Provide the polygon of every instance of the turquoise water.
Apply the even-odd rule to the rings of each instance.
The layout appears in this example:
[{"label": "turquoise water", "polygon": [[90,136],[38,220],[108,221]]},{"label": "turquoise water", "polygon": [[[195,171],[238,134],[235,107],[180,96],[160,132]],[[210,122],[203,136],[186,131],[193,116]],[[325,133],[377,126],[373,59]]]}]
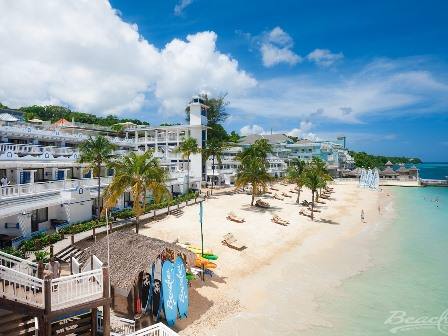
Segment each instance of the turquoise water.
[{"label": "turquoise water", "polygon": [[[321,313],[332,323],[333,328],[315,328],[301,335],[318,335],[327,336],[346,335],[353,336],[362,335],[368,336],[393,335],[389,330],[394,326],[383,323],[390,317],[390,311],[404,311],[409,316],[417,317],[428,316],[440,316],[448,307],[448,188],[427,187],[429,188],[394,188],[396,218],[383,229],[374,243],[372,251],[373,266],[363,273],[348,280],[333,294],[320,300]],[[430,326],[423,329],[413,329],[399,332],[396,334],[413,336],[428,335],[444,335],[436,327]],[[448,335],[448,323],[443,329]]]},{"label": "turquoise water", "polygon": [[420,170],[420,174],[421,178],[428,179],[443,179],[447,178],[448,174],[448,163],[424,163],[417,165]]}]

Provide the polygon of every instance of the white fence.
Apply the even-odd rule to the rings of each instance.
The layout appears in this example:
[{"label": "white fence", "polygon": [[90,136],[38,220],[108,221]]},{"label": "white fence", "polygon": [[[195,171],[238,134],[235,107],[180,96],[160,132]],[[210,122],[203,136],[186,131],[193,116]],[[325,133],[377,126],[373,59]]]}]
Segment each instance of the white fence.
[{"label": "white fence", "polygon": [[[37,278],[37,264],[0,252],[0,295],[12,301],[16,301],[40,308],[45,308],[45,280]],[[103,271],[101,267],[97,269],[51,280],[50,284],[51,298],[51,310],[54,311],[90,301],[92,301],[102,298],[103,294]]]},{"label": "white fence", "polygon": [[5,266],[0,266],[0,294],[5,298],[40,308],[44,308],[44,281],[36,277],[25,274]]},{"label": "white fence", "polygon": [[157,324],[150,326],[130,334],[125,335],[127,336],[177,336],[178,334],[172,330],[162,323],[157,323]]},{"label": "white fence", "polygon": [[54,279],[51,282],[51,307],[53,311],[69,307],[78,304],[102,298],[103,292],[103,273],[101,268],[97,270],[90,271]]}]

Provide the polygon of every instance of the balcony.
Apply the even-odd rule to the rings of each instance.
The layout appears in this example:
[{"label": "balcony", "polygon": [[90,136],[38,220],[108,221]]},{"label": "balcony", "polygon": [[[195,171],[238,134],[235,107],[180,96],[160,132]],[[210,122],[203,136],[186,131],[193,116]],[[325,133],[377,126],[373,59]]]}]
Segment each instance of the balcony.
[{"label": "balcony", "polygon": [[[24,196],[39,195],[61,191],[69,191],[81,187],[92,189],[93,188],[97,188],[98,182],[97,178],[92,178],[88,179],[72,179],[32,183],[26,184],[22,184],[0,187],[0,200],[3,200],[15,198],[19,198]],[[112,181],[112,177],[101,177],[101,186],[107,186]]]}]

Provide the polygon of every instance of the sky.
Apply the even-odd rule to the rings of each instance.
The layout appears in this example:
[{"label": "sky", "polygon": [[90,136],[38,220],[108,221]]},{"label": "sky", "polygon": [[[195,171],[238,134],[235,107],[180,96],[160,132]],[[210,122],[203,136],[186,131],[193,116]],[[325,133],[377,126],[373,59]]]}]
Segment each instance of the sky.
[{"label": "sky", "polygon": [[242,134],[279,132],[304,138],[328,140],[345,134],[349,148],[374,154],[415,156],[427,161],[448,161],[448,36],[448,1],[394,1],[206,0],[64,0],[44,0],[37,2],[25,0],[0,0],[2,19],[0,26],[0,102],[13,108],[29,105],[59,104],[80,111],[101,115],[113,114],[145,120],[153,124],[184,121],[184,109],[190,98],[197,93],[206,93],[211,96],[227,94],[229,118],[224,124],[228,131],[234,130]]}]

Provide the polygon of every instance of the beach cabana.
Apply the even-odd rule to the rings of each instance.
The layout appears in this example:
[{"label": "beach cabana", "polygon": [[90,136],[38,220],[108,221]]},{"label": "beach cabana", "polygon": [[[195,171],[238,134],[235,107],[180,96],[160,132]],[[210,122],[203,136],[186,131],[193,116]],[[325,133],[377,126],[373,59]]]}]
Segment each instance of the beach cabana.
[{"label": "beach cabana", "polygon": [[390,179],[397,179],[399,175],[399,174],[390,167],[388,167],[379,173],[381,178]]},{"label": "beach cabana", "polygon": [[34,118],[28,121],[28,122],[36,124],[42,124],[43,122],[44,121],[38,118]]},{"label": "beach cabana", "polygon": [[[110,247],[110,263],[109,268],[111,288],[112,308],[115,313],[133,319],[137,316],[142,314],[145,306],[148,295],[144,293],[144,282],[148,280],[152,266],[159,261],[168,260],[174,260],[177,256],[181,256],[187,267],[193,265],[196,258],[194,253],[175,244],[126,231],[118,231],[109,235]],[[108,255],[107,238],[103,238],[92,245],[85,250],[81,261],[87,260],[94,255],[105,264],[108,260]]]}]

